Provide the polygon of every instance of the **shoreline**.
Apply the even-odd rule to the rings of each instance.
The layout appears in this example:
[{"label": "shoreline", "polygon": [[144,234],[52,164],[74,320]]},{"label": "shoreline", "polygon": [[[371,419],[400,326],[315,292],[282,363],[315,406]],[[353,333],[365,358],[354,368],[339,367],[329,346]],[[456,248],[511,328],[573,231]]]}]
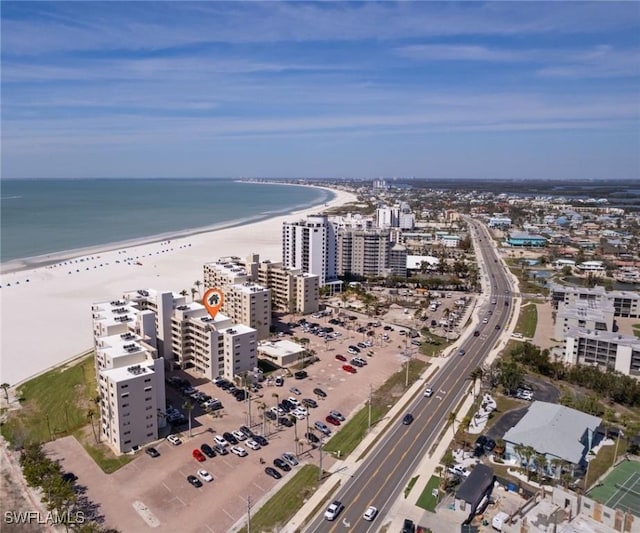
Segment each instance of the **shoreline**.
[{"label": "shoreline", "polygon": [[[227,221],[207,226],[202,226],[133,238],[121,241],[112,241],[108,243],[64,250],[39,255],[13,259],[0,263],[0,276],[12,273],[40,268],[82,257],[109,252],[125,248],[134,247],[157,243],[168,240],[176,240],[215,231],[220,231],[266,221],[273,217],[294,215],[299,212],[303,212],[309,209],[315,209],[324,204],[331,204],[339,191],[330,188],[310,185],[286,184],[290,186],[311,187],[328,191],[334,196],[323,202],[304,207],[297,207],[290,211],[286,211],[256,215],[245,219]],[[272,184],[283,185],[276,182],[260,182],[266,185]],[[249,182],[245,180],[233,180],[239,182]]]},{"label": "shoreline", "polygon": [[21,269],[1,273],[0,381],[16,385],[47,369],[60,365],[93,347],[90,304],[112,298],[126,291],[149,287],[178,292],[193,287],[195,280],[201,280],[203,264],[227,256],[245,256],[257,252],[262,260],[281,261],[281,230],[283,221],[289,221],[322,211],[325,205],[333,207],[355,201],[353,193],[329,188],[334,197],[327,202],[262,219],[216,229],[200,228],[190,234],[162,240],[145,238],[142,242],[120,247],[109,246],[95,247],[90,252],[67,253],[67,259],[43,261],[33,264],[24,264]]}]

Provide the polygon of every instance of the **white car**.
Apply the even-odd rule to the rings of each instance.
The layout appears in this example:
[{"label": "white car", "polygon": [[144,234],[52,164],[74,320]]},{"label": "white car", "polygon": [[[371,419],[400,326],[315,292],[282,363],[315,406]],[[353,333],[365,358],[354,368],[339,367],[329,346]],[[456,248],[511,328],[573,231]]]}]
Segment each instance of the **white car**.
[{"label": "white car", "polygon": [[453,466],[448,468],[448,472],[452,474],[464,477],[467,477],[470,473],[467,469],[460,465],[455,465]]},{"label": "white car", "polygon": [[294,412],[298,412],[306,416],[307,414],[308,416],[308,412],[306,408],[302,406],[298,406],[292,411]]},{"label": "white car", "polygon": [[214,438],[214,440],[216,443],[217,444],[224,447],[229,445],[227,444],[229,444],[225,438],[220,435],[216,435]]},{"label": "white car", "polygon": [[286,399],[295,406],[297,406],[296,407],[300,405],[300,402],[294,397],[290,397]]},{"label": "white car", "polygon": [[290,413],[290,414],[294,416],[297,420],[301,420],[305,419],[306,415],[296,410],[295,410]]},{"label": "white car", "polygon": [[341,502],[336,500],[329,506],[325,512],[324,516],[326,520],[333,521],[340,513],[343,510],[344,506]]},{"label": "white car", "polygon": [[488,318],[484,318],[482,322],[483,324],[487,324],[488,322]]},{"label": "white car", "polygon": [[181,444],[182,442],[180,438],[176,435],[172,435],[174,434],[167,436],[167,440],[173,445],[176,446]]},{"label": "white car", "polygon": [[197,474],[199,478],[206,482],[212,482],[213,480],[213,476],[207,471],[202,469],[197,471]]},{"label": "white car", "polygon": [[369,506],[363,515],[363,519],[368,521],[372,521],[376,516],[378,512],[377,508],[373,506]]},{"label": "white car", "polygon": [[250,439],[246,441],[247,448],[248,447],[253,450],[258,450],[261,448],[259,444],[254,440],[252,439]]},{"label": "white car", "polygon": [[427,387],[424,392],[424,396],[427,397],[431,397],[433,393],[433,389],[431,387]]},{"label": "white car", "polygon": [[232,433],[233,435],[238,441],[242,441],[246,440],[246,435],[242,432],[238,430],[233,432]]},{"label": "white car", "polygon": [[293,466],[297,466],[299,463],[295,456],[291,453],[287,452],[282,454],[282,459],[290,465]]},{"label": "white car", "polygon": [[247,451],[242,447],[240,446],[234,446],[232,447],[231,448],[231,452],[241,457],[244,457],[248,455]]}]

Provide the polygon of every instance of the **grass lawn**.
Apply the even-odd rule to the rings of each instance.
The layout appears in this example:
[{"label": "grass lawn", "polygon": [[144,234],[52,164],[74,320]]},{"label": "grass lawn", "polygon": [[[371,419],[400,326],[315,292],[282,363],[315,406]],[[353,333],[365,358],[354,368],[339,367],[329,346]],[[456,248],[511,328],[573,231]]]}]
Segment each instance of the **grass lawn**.
[{"label": "grass lawn", "polygon": [[94,359],[92,355],[71,366],[55,369],[33,379],[18,388],[17,395],[21,402],[22,408],[9,414],[8,420],[1,427],[2,434],[14,447],[33,442],[45,442],[71,433],[87,424],[87,409],[92,409],[98,418],[98,408],[93,402],[96,392]]},{"label": "grass lawn", "polygon": [[[586,489],[587,488],[594,484],[613,464],[616,445],[602,446],[598,452],[597,456],[590,461],[589,464],[588,474],[585,480]],[[627,449],[627,440],[621,437],[618,447],[618,457],[625,454]]]},{"label": "grass lawn", "polygon": [[636,336],[640,337],[640,324],[635,324],[632,326],[633,330],[633,334]]},{"label": "grass lawn", "polygon": [[432,357],[441,352],[445,350],[454,341],[450,341],[443,337],[441,337],[432,333],[429,333],[422,342],[422,344],[419,349],[420,353],[424,355]]},{"label": "grass lawn", "polygon": [[[251,531],[275,531],[284,526],[286,522],[292,518],[310,496],[316,491],[318,484],[319,469],[314,465],[305,465],[273,496],[262,506],[260,510],[251,517]],[[248,528],[244,527],[240,532],[246,533]]]},{"label": "grass lawn", "polygon": [[[343,425],[342,429],[323,446],[324,450],[331,453],[340,452],[340,457],[344,458],[354,450],[363,439],[367,432],[369,407],[365,406]],[[395,373],[373,393],[371,409],[372,413],[371,419],[373,425],[382,420],[386,414],[406,390],[405,386],[406,374],[404,368],[400,371]],[[427,363],[416,359],[411,359],[409,367],[409,386],[416,381],[426,368]]]},{"label": "grass lawn", "polygon": [[420,476],[416,476],[412,478],[411,478],[407,486],[404,491],[404,498],[406,499],[419,477]]},{"label": "grass lawn", "polygon": [[[433,475],[429,480],[417,501],[416,505],[428,511],[435,513],[435,508],[442,494],[442,493],[439,489],[440,477]],[[437,489],[439,495],[437,499],[433,494],[433,489]]]},{"label": "grass lawn", "polygon": [[537,320],[537,308],[535,304],[529,303],[531,304],[521,307],[520,314],[515,330],[517,332],[521,333],[524,337],[531,338],[535,335]]}]

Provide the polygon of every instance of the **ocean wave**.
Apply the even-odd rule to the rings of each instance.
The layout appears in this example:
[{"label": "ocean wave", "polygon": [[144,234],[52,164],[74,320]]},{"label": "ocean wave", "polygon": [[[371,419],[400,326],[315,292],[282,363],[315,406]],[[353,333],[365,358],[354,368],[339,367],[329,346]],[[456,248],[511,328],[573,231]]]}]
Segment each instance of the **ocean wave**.
[{"label": "ocean wave", "polygon": [[20,199],[23,197],[20,195],[15,195],[13,196],[8,196],[0,197],[0,200]]}]

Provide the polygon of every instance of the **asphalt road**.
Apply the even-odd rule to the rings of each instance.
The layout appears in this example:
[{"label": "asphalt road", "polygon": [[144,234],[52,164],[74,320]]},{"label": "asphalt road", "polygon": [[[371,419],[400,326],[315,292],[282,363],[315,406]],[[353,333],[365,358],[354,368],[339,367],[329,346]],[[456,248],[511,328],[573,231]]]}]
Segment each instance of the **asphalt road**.
[{"label": "asphalt road", "polygon": [[[345,472],[333,474],[345,477],[334,498],[342,502],[345,508],[335,522],[327,522],[323,517],[325,509],[310,523],[307,531],[338,531],[347,528],[351,532],[367,532],[376,530],[380,521],[406,486],[417,465],[434,444],[452,411],[458,406],[469,385],[468,377],[473,369],[482,364],[502,333],[511,309],[511,296],[506,275],[497,257],[491,240],[482,225],[474,223],[480,239],[479,244],[489,279],[490,300],[495,298],[496,304],[488,304],[481,310],[480,317],[488,317],[488,324],[479,324],[480,337],[470,335],[462,345],[466,355],[452,354],[448,362],[429,385],[433,388],[434,393],[429,399],[420,394],[409,405],[406,412],[411,412],[415,419],[409,426],[402,425],[402,415],[380,438],[379,442],[352,476]],[[363,521],[362,515],[369,505],[373,505],[379,509],[378,517],[372,522]]]}]

